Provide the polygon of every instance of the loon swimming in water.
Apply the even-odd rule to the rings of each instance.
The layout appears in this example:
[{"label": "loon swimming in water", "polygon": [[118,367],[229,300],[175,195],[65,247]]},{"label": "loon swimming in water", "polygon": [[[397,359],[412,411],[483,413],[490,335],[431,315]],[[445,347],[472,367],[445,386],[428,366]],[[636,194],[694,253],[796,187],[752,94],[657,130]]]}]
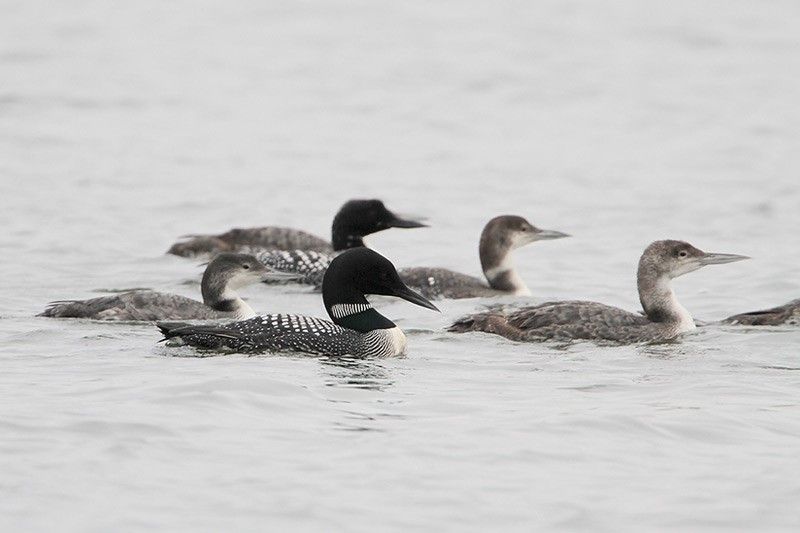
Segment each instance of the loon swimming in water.
[{"label": "loon swimming in water", "polygon": [[432,303],[406,286],[401,280],[391,262],[376,252],[364,247],[346,251],[332,260],[323,280],[323,302],[332,321],[301,315],[277,314],[261,316],[220,326],[158,323],[165,339],[175,339],[180,343],[213,350],[225,349],[240,352],[289,351],[330,356],[386,357],[403,354],[407,345],[405,335],[400,328],[373,308],[366,298],[366,294],[394,296],[433,310],[438,310]]},{"label": "loon swimming in water", "polygon": [[527,307],[508,313],[489,311],[462,318],[448,329],[453,332],[483,331],[500,335],[516,341],[573,340],[577,339],[623,343],[631,343],[669,340],[696,327],[692,316],[678,301],[671,287],[672,279],[710,264],[720,264],[743,260],[746,256],[703,252],[686,242],[671,240],[655,241],[646,248],[639,262],[637,281],[639,296],[645,314],[637,314],[595,302],[579,301],[550,302],[539,305]]},{"label": "loon swimming in water", "polygon": [[167,253],[186,257],[191,257],[203,254],[212,254],[225,251],[243,251],[242,247],[248,246],[271,250],[297,250],[327,253],[357,247],[364,246],[363,237],[390,228],[410,228],[427,227],[417,220],[402,218],[388,210],[379,199],[370,200],[350,200],[343,205],[334,217],[332,225],[332,242],[330,243],[321,238],[297,229],[282,227],[238,228],[219,235],[199,235],[189,236],[188,240],[173,244]]},{"label": "loon swimming in water", "polygon": [[540,229],[532,225],[523,217],[508,215],[494,217],[487,223],[482,232],[479,243],[479,253],[481,265],[488,284],[482,280],[475,277],[442,268],[433,268],[419,267],[402,269],[398,272],[404,282],[428,298],[466,298],[508,295],[526,296],[532,294],[516,271],[511,253],[516,249],[536,241],[563,238],[570,235],[557,231]]},{"label": "loon swimming in water", "polygon": [[795,299],[781,306],[769,309],[738,314],[725,319],[722,323],[739,325],[760,326],[789,325],[800,325],[800,299]]},{"label": "loon swimming in water", "polygon": [[255,311],[234,292],[244,286],[262,281],[265,277],[286,278],[288,274],[271,271],[252,256],[243,254],[224,253],[216,256],[207,266],[201,282],[202,302],[174,294],[161,293],[149,290],[135,290],[115,295],[82,300],[53,302],[40,316],[62,318],[83,318],[101,320],[132,321],[230,319],[244,319],[255,316]]},{"label": "loon swimming in water", "polygon": [[[273,269],[298,275],[291,282],[310,285],[320,289],[325,272],[333,258],[343,250],[365,246],[363,236],[391,227],[406,228],[428,227],[419,221],[400,218],[391,212],[378,200],[352,200],[346,204],[334,220],[333,229],[333,248],[330,252],[298,249],[293,250],[273,249],[252,246],[243,248],[242,251],[253,254],[264,264]],[[275,283],[271,279],[265,283]]]}]

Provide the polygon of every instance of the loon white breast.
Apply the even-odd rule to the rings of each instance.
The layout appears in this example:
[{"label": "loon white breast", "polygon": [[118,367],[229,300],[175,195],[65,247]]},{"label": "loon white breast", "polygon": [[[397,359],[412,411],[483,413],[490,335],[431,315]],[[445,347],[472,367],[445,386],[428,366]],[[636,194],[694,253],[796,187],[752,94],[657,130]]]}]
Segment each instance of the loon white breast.
[{"label": "loon white breast", "polygon": [[759,326],[800,325],[800,299],[795,299],[783,305],[768,309],[743,313],[731,316],[723,320],[723,323],[736,325]]},{"label": "loon white breast", "polygon": [[363,237],[390,228],[412,228],[427,227],[422,222],[409,218],[400,217],[386,208],[382,201],[375,199],[368,200],[350,200],[343,205],[334,217],[331,230],[332,239],[330,243],[323,239],[301,230],[283,227],[238,228],[219,235],[191,235],[185,240],[173,244],[167,253],[186,257],[230,251],[243,251],[242,247],[249,246],[258,247],[264,250],[293,250],[310,251],[326,254],[347,249],[364,246]]},{"label": "loon white breast", "polygon": [[570,235],[558,231],[541,229],[531,225],[523,216],[503,215],[491,219],[483,229],[479,243],[479,253],[481,265],[488,284],[477,278],[442,268],[432,268],[420,267],[401,269],[400,275],[404,282],[429,298],[467,298],[506,295],[529,296],[531,292],[516,270],[512,255],[513,250],[536,241],[564,238]]},{"label": "loon white breast", "polygon": [[255,312],[236,292],[239,288],[261,281],[266,278],[285,278],[289,275],[272,271],[258,261],[255,257],[243,254],[224,253],[218,255],[207,265],[201,282],[202,302],[177,295],[146,290],[135,290],[114,295],[84,300],[54,302],[39,316],[65,318],[83,318],[99,320],[138,321],[204,319],[232,318],[243,319],[255,316]]},{"label": "loon white breast", "polygon": [[652,242],[645,250],[639,262],[637,284],[644,315],[633,313],[599,303],[579,301],[551,302],[523,308],[510,313],[489,311],[462,318],[448,329],[454,332],[481,331],[498,334],[513,340],[525,341],[560,340],[586,340],[630,343],[668,340],[696,328],[692,316],[678,301],[671,287],[671,280],[707,265],[728,263],[745,259],[743,255],[706,253],[685,242],[672,240]]},{"label": "loon white breast", "polygon": [[432,303],[406,286],[400,279],[392,263],[376,252],[363,247],[346,251],[332,260],[322,283],[323,301],[331,321],[308,316],[285,314],[264,315],[224,325],[158,324],[166,339],[174,339],[178,342],[200,348],[215,350],[230,350],[238,352],[290,351],[329,356],[387,357],[404,353],[406,346],[405,335],[393,322],[376,311],[364,296],[369,294],[395,296],[424,307],[439,311]]}]

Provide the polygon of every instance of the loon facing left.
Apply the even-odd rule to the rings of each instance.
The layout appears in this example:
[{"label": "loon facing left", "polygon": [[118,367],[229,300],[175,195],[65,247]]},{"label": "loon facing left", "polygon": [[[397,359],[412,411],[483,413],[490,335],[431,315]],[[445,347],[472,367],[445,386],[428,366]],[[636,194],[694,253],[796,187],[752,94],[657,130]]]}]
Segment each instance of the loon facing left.
[{"label": "loon facing left", "polygon": [[222,325],[198,325],[167,323],[158,323],[165,340],[172,340],[174,344],[187,344],[198,348],[249,353],[286,351],[328,356],[387,357],[404,354],[406,347],[406,335],[396,324],[373,308],[365,295],[382,295],[396,297],[438,312],[437,307],[423,296],[406,286],[400,278],[393,264],[375,251],[362,247],[345,251],[331,261],[322,282],[323,301],[331,321],[308,316],[287,314],[271,314]]}]

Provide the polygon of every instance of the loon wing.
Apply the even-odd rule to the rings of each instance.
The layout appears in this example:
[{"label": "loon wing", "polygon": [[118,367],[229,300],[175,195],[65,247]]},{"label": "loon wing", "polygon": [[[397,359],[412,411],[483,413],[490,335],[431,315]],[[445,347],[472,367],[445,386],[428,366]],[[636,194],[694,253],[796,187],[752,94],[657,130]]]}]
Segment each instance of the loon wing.
[{"label": "loon wing", "polygon": [[398,272],[404,283],[428,298],[467,298],[495,296],[502,293],[491,288],[481,279],[444,268],[415,267],[402,269]]},{"label": "loon wing", "polygon": [[237,251],[246,246],[256,246],[266,249],[289,250],[299,249],[326,252],[333,252],[332,246],[325,240],[307,232],[291,228],[273,226],[250,228],[235,228],[218,235],[198,235],[194,234],[185,236],[184,240],[174,243],[166,253],[186,257],[193,257],[203,255],[211,255],[226,251]]},{"label": "loon wing", "polygon": [[62,318],[82,318],[98,320],[121,321],[144,321],[186,319],[204,319],[216,317],[216,313],[200,302],[179,295],[160,293],[148,290],[137,290],[114,295],[82,300],[63,301],[51,303],[39,316]]}]

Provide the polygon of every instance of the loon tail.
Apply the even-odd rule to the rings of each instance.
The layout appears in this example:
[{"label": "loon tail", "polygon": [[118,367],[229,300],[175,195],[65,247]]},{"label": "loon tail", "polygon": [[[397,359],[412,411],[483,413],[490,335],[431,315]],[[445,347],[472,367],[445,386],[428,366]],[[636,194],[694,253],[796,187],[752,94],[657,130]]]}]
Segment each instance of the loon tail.
[{"label": "loon tail", "polygon": [[173,340],[196,347],[210,349],[217,349],[239,347],[247,344],[246,339],[236,331],[217,325],[190,324],[181,322],[157,322],[156,325],[165,337],[158,342],[163,342]]}]

